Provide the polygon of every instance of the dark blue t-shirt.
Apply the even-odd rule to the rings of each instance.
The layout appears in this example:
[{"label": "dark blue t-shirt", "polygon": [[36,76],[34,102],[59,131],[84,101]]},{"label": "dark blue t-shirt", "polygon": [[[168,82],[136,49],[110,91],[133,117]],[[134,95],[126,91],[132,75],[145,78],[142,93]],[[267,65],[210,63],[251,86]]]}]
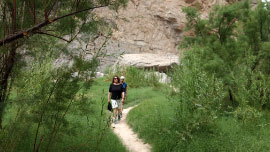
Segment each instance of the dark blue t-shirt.
[{"label": "dark blue t-shirt", "polygon": [[123,86],[123,91],[126,93],[127,84],[125,82],[121,85]]}]

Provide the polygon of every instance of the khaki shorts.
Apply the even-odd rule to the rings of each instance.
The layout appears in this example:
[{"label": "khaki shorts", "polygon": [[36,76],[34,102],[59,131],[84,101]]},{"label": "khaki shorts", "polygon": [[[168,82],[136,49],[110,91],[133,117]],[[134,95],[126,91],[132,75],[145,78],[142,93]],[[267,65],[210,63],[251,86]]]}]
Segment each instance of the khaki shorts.
[{"label": "khaki shorts", "polygon": [[120,98],[119,100],[111,99],[112,108],[115,109],[116,108],[120,109],[121,107],[121,103],[122,105]]}]

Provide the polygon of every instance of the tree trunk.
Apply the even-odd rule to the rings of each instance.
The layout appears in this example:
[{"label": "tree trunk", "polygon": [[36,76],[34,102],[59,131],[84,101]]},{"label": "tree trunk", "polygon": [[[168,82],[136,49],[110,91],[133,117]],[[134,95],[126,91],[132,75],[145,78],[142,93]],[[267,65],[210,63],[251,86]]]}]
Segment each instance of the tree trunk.
[{"label": "tree trunk", "polygon": [[8,81],[11,75],[11,73],[15,60],[16,50],[17,48],[15,44],[14,43],[11,47],[11,51],[9,52],[8,57],[4,62],[3,65],[3,69],[0,82],[0,128],[2,128],[2,120],[3,114],[2,116],[4,109],[5,106],[4,101],[6,100],[7,96]]}]

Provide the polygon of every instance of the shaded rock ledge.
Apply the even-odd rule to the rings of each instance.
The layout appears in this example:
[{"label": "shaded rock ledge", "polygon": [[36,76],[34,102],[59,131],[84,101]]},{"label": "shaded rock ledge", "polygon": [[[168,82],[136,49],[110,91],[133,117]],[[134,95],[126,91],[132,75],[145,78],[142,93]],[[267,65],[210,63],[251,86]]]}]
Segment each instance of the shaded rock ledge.
[{"label": "shaded rock ledge", "polygon": [[175,65],[179,64],[179,58],[177,55],[169,54],[155,54],[147,53],[145,54],[124,54],[123,56],[119,57],[117,63],[116,61],[116,65],[118,64],[121,66],[133,66],[139,68],[149,69],[153,69],[160,72],[165,72],[170,69],[173,65]]}]

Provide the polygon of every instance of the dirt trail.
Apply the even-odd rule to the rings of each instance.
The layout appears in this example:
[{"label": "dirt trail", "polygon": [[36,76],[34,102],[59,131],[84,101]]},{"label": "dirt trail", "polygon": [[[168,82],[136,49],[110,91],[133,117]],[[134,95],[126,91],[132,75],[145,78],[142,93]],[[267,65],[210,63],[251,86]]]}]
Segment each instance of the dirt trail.
[{"label": "dirt trail", "polygon": [[149,152],[151,151],[151,147],[149,144],[145,143],[140,139],[138,138],[137,134],[133,132],[133,131],[127,123],[126,121],[126,117],[129,111],[135,107],[129,107],[131,108],[124,109],[123,112],[123,116],[120,122],[117,123],[119,124],[113,125],[116,127],[112,129],[116,135],[120,138],[122,142],[130,152]]}]

